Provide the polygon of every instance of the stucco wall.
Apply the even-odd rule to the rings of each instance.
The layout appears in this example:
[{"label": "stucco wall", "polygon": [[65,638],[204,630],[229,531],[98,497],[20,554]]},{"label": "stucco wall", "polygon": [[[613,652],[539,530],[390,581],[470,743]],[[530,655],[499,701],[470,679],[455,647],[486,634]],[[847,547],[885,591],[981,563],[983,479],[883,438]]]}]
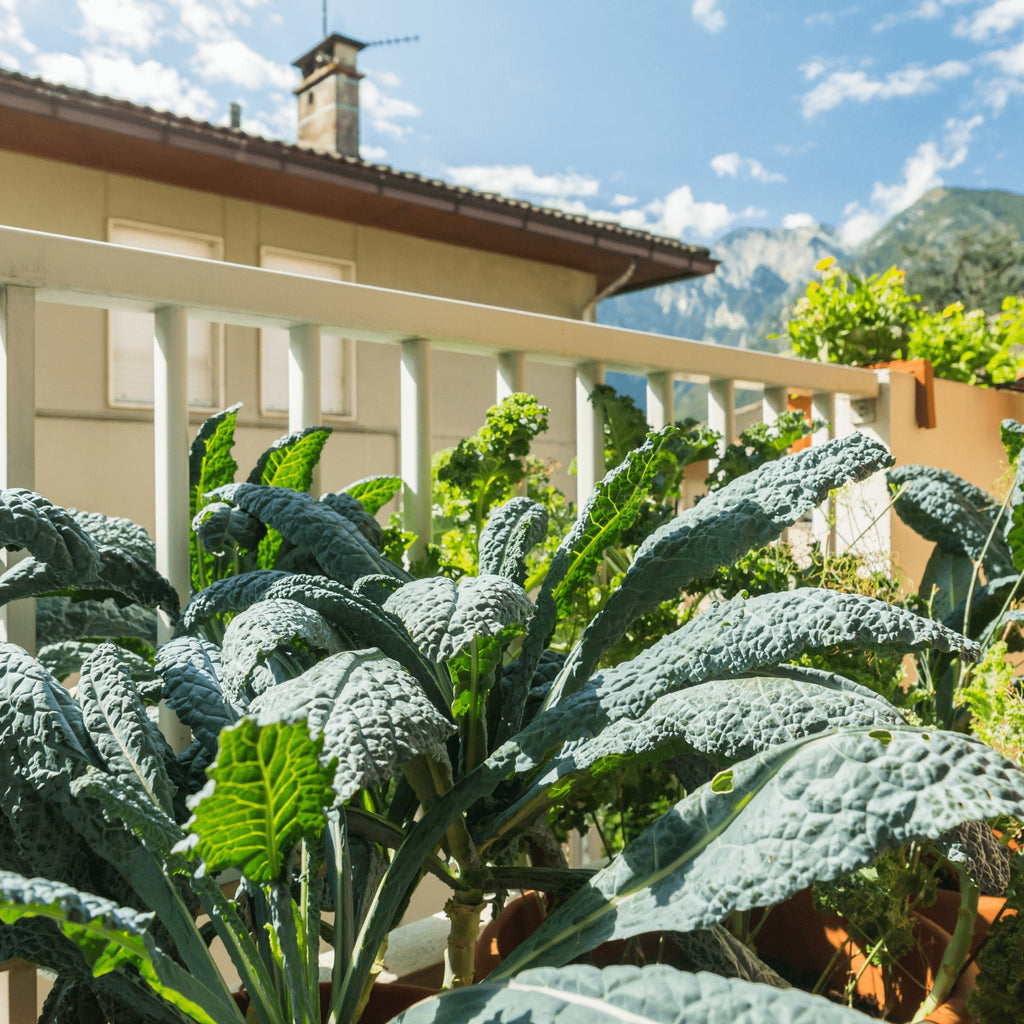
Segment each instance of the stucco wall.
[{"label": "stucco wall", "polygon": [[[220,237],[228,261],[258,266],[262,245],[355,262],[357,282],[567,317],[577,317],[596,288],[592,275],[560,267],[475,251],[287,210],[2,151],[0,173],[10,186],[0,192],[0,224],[106,241],[110,218]],[[37,489],[58,503],[126,515],[152,528],[152,425],[146,412],[108,407],[106,313],[99,311],[41,305],[37,321]],[[397,347],[359,343],[356,355],[356,421],[324,420],[336,429],[324,452],[323,488],[337,488],[362,475],[398,471],[399,353]],[[434,357],[434,448],[446,447],[477,428],[495,395],[495,360],[438,353]],[[230,326],[224,332],[224,404],[243,401],[236,457],[243,469],[252,464],[260,450],[286,431],[286,418],[260,415],[258,331]],[[527,385],[552,406],[551,427],[537,453],[567,466],[574,452],[573,374],[568,368],[530,366]]]},{"label": "stucco wall", "polygon": [[[1024,395],[1008,391],[980,388],[945,380],[935,380],[937,425],[933,430],[916,426],[914,414],[914,380],[909,374],[892,373],[891,378],[891,411],[888,444],[899,465],[922,464],[948,469],[987,491],[1004,495],[1010,482],[1006,457],[1000,441],[999,424],[1006,417],[1024,420]],[[891,539],[893,561],[915,582],[919,581],[933,547],[893,516]]]}]

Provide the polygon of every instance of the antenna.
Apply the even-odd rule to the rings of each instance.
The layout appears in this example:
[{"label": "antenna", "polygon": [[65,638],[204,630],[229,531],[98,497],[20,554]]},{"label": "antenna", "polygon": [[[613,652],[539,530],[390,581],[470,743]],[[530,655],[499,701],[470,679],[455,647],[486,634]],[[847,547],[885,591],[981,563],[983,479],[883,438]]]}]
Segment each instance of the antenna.
[{"label": "antenna", "polygon": [[418,42],[420,38],[417,34],[412,36],[398,37],[386,39],[380,39],[364,44],[364,49],[376,46],[388,46],[398,44]]},{"label": "antenna", "polygon": [[322,7],[322,32],[323,38],[327,38],[328,31],[327,27],[328,25],[327,0],[323,0]]}]

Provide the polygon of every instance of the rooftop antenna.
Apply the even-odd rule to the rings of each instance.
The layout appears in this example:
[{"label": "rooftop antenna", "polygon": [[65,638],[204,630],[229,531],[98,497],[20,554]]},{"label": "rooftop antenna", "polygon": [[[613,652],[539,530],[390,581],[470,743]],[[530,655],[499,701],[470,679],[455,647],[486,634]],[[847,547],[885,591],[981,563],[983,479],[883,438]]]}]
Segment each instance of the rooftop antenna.
[{"label": "rooftop antenna", "polygon": [[323,0],[322,7],[322,32],[323,38],[326,38],[328,33],[328,27],[327,0]]},{"label": "rooftop antenna", "polygon": [[420,38],[417,34],[409,36],[375,40],[365,44],[363,49],[376,46],[388,46],[397,44],[412,43],[418,42]]}]

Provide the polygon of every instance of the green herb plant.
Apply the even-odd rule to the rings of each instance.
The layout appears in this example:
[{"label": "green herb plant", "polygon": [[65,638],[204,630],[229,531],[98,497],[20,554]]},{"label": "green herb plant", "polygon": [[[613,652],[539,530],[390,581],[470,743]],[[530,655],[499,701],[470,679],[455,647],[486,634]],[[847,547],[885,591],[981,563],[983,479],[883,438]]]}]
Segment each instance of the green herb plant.
[{"label": "green herb plant", "polygon": [[796,303],[786,327],[793,351],[802,358],[852,365],[869,365],[893,360],[927,358],[932,362],[935,374],[941,378],[980,384],[1000,383],[1015,380],[1022,365],[1018,350],[1024,339],[1024,304],[1017,296],[1006,296],[998,313],[990,316],[980,309],[967,310],[957,301],[936,312],[921,306],[920,296],[906,292],[904,272],[894,267],[882,273],[863,278],[842,270],[831,257],[821,260],[816,266],[822,280],[810,282],[804,296]]}]

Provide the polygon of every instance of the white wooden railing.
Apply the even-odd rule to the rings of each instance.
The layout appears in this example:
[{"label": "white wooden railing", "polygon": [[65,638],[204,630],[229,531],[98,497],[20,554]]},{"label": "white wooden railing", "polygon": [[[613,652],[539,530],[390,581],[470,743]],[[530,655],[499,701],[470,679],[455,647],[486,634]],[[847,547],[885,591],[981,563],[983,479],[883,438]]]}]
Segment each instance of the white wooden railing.
[{"label": "white wooden railing", "polygon": [[[324,281],[245,266],[142,251],[98,242],[0,226],[0,485],[34,488],[36,471],[34,398],[36,310],[43,303],[148,312],[154,315],[154,404],[156,535],[158,567],[186,600],[189,586],[188,497],[187,319],[290,331],[289,430],[316,424],[320,421],[320,336],[329,335],[401,346],[400,473],[404,482],[403,512],[407,527],[425,538],[430,533],[431,352],[438,349],[496,356],[496,400],[523,389],[528,359],[574,366],[576,373],[576,439],[579,491],[586,495],[603,472],[600,424],[586,396],[608,368],[646,375],[649,422],[659,428],[672,418],[675,379],[709,381],[708,423],[728,438],[735,435],[735,390],[739,386],[762,390],[765,419],[770,421],[786,408],[788,392],[811,393],[816,415],[835,424],[837,396],[873,400],[879,393],[879,377],[872,371],[820,364],[588,323],[355,284]],[[6,636],[34,649],[32,614],[14,605],[8,610]],[[18,1005],[8,1002],[6,1019],[15,1024],[33,1019],[34,984]],[[28,982],[8,976],[9,994]]]}]

